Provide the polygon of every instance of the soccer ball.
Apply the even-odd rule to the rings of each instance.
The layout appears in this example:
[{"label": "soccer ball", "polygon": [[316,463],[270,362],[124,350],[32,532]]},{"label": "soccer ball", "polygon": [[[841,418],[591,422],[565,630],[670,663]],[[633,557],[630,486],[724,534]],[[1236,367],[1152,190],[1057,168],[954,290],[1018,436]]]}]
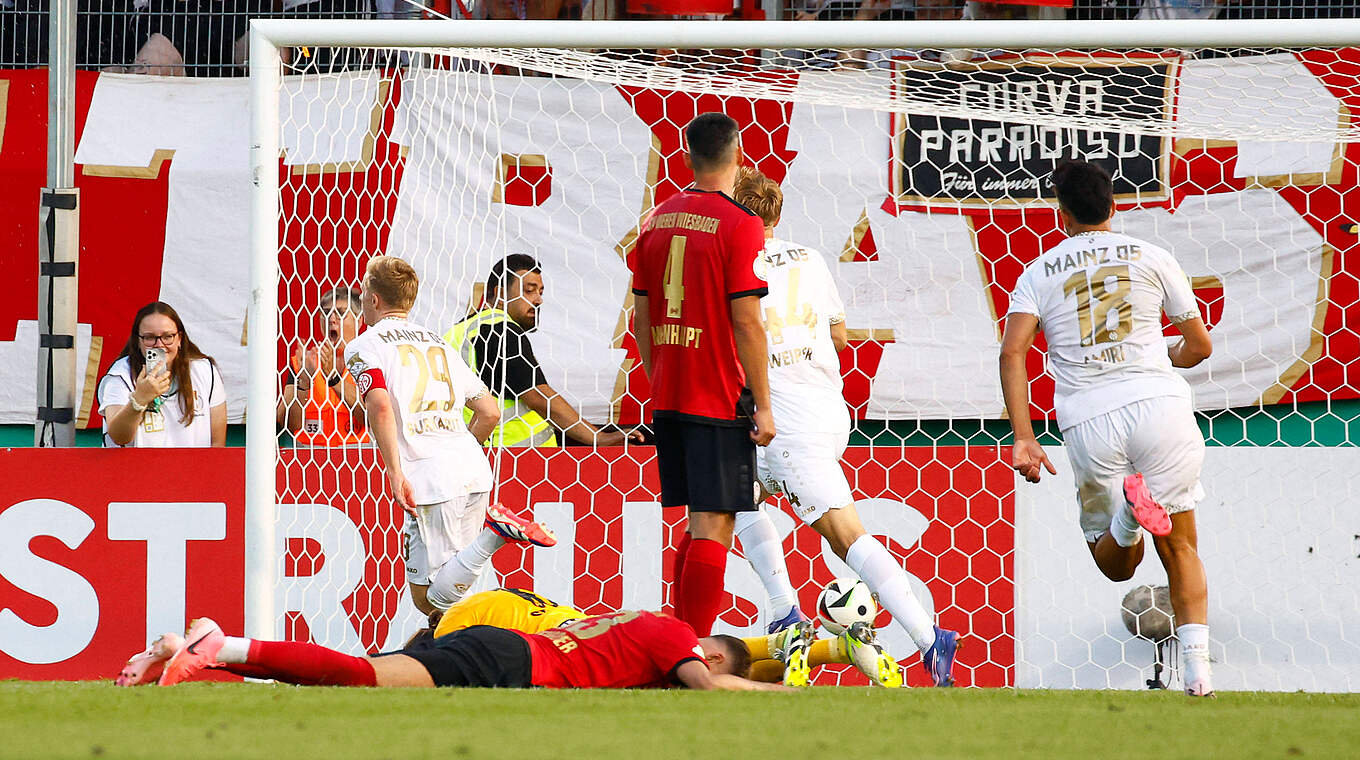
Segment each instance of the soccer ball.
[{"label": "soccer ball", "polygon": [[877,614],[877,604],[869,587],[862,580],[850,578],[840,578],[834,580],[825,587],[818,598],[817,607],[818,618],[823,627],[833,635],[840,635],[852,624],[862,621],[872,623]]}]

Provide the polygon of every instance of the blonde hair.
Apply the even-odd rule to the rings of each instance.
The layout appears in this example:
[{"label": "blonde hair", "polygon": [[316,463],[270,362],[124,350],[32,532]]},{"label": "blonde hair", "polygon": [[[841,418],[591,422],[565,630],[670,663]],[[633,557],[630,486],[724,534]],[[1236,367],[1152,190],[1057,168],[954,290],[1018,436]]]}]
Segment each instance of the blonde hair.
[{"label": "blonde hair", "polygon": [[736,201],[760,216],[766,227],[773,227],[779,220],[782,212],[783,194],[779,185],[756,169],[742,167],[738,172],[734,195]]},{"label": "blonde hair", "polygon": [[398,257],[383,255],[378,255],[368,261],[364,278],[367,289],[380,297],[389,308],[404,311],[411,309],[417,296],[419,281],[418,275],[410,264]]}]

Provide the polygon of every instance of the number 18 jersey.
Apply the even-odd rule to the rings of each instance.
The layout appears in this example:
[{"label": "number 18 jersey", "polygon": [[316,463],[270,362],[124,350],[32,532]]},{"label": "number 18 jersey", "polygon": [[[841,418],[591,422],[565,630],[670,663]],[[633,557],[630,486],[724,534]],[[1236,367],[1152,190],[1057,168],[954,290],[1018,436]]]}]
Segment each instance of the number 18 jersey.
[{"label": "number 18 jersey", "polygon": [[1200,316],[1186,273],[1167,250],[1114,231],[1076,234],[1046,252],[1025,268],[1012,293],[1008,312],[1037,315],[1048,342],[1047,366],[1055,381],[1056,422],[1063,430],[1138,400],[1162,396],[1191,397],[1188,383],[1172,369],[1160,320],[1163,311],[1176,323]]},{"label": "number 18 jersey", "polygon": [[412,486],[417,505],[435,504],[471,493],[491,491],[492,475],[485,453],[464,424],[462,409],[467,399],[486,391],[484,384],[437,333],[401,318],[385,318],[346,345],[345,364],[362,397],[380,387],[389,393],[396,422],[399,453],[404,474]]}]

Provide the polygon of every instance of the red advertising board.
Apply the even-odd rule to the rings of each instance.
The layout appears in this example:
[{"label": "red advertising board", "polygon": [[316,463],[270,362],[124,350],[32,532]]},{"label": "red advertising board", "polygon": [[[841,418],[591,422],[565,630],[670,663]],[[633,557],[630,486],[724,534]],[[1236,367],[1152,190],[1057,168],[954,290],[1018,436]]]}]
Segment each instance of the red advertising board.
[{"label": "red advertising board", "polygon": [[[229,632],[242,631],[244,572],[244,466],[242,450],[115,451],[10,449],[0,456],[0,474],[11,487],[0,507],[0,678],[51,679],[108,678],[156,633],[181,628],[188,616],[211,615]],[[1013,476],[991,448],[850,449],[844,463],[866,526],[902,561],[923,601],[937,613],[942,625],[963,631],[968,638],[956,671],[960,684],[998,686],[1014,683]],[[494,560],[501,584],[541,590],[592,613],[632,606],[663,607],[669,602],[670,561],[684,514],[658,506],[652,448],[528,450],[506,451],[499,462],[500,502],[531,512],[558,531],[562,543],[552,550],[506,547]],[[400,514],[387,496],[376,452],[371,449],[283,450],[277,469],[279,516],[275,540],[282,558],[277,598],[285,636],[357,652],[394,648],[407,633],[414,616],[402,594]],[[812,610],[820,587],[847,571],[817,535],[784,512],[776,521],[785,538],[790,573],[805,609]],[[731,631],[755,633],[765,600],[755,575],[734,555],[726,578],[730,602],[719,623]],[[878,621],[886,637],[899,633],[885,612]],[[925,685],[920,668],[910,668],[910,683]]]}]

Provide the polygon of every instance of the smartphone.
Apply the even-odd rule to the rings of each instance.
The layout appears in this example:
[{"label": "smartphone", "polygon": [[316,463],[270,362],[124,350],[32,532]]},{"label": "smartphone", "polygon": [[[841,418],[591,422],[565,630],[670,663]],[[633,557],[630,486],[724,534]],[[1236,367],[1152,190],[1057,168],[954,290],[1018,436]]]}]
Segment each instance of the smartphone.
[{"label": "smartphone", "polygon": [[148,374],[152,374],[165,363],[166,355],[165,349],[160,347],[154,347],[146,350],[146,368]]}]

